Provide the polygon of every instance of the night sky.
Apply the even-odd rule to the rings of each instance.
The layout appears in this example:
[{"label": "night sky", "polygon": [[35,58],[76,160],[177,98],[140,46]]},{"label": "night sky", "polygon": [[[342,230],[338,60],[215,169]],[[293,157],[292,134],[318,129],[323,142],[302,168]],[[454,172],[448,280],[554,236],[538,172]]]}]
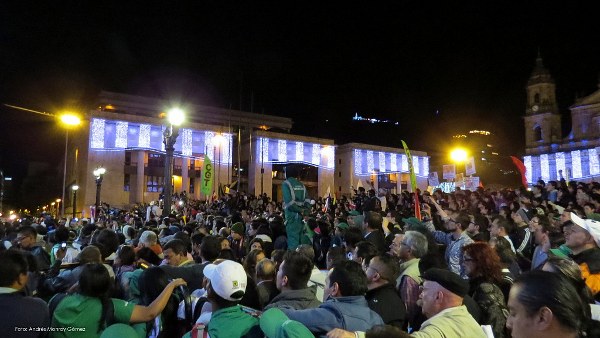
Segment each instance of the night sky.
[{"label": "night sky", "polygon": [[[274,2],[172,1],[166,2],[104,1],[92,7],[87,1],[57,2],[17,2],[0,4],[0,102],[55,113],[66,107],[82,107],[101,90],[184,100],[201,104],[290,117],[295,121],[293,133],[335,139],[338,144],[352,141],[397,147],[404,138],[411,148],[428,151],[432,156],[440,155],[451,134],[473,128],[488,129],[497,134],[505,154],[524,154],[524,132],[521,118],[525,109],[525,87],[539,50],[555,80],[560,108],[569,122],[568,109],[576,97],[596,91],[600,67],[597,12],[573,1],[560,5],[544,1],[527,1],[514,6],[447,2],[422,4],[414,1],[370,2],[368,6],[351,6],[346,2]],[[0,106],[0,165],[9,176],[20,177],[31,160],[59,163],[64,150],[64,132],[49,118]],[[369,125],[350,121],[354,114],[399,122],[398,126]]]}]

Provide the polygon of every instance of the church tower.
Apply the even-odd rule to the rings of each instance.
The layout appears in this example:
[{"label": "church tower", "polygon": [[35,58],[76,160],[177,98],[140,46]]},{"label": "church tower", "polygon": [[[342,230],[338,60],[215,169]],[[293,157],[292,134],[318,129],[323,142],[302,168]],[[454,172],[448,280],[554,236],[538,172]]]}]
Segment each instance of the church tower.
[{"label": "church tower", "polygon": [[527,105],[525,117],[526,148],[533,150],[532,148],[537,148],[541,151],[546,150],[553,143],[557,143],[561,141],[561,116],[558,110],[558,106],[555,93],[555,83],[551,76],[549,71],[544,67],[542,59],[538,51],[535,67],[528,81],[527,88]]}]

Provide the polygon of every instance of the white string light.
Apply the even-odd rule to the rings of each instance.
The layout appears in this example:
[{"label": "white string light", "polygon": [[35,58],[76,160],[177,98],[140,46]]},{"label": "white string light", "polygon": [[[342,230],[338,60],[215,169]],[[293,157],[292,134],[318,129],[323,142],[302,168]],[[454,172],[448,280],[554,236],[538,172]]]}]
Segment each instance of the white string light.
[{"label": "white string light", "polygon": [[542,180],[546,181],[550,180],[550,172],[549,159],[549,155],[547,154],[542,154],[540,157]]},{"label": "white string light", "polygon": [[105,123],[105,119],[92,119],[91,128],[91,133],[90,148],[104,148]]},{"label": "white string light", "polygon": [[385,154],[384,152],[380,152],[378,153],[379,171],[382,172],[386,172]]},{"label": "white string light", "polygon": [[524,156],[523,160],[526,170],[526,178],[527,182],[531,183],[532,181],[532,160],[531,156]]},{"label": "white string light", "polygon": [[151,126],[148,124],[141,124],[140,127],[140,131],[138,141],[138,146],[144,148],[150,148],[150,136]]},{"label": "white string light", "polygon": [[600,162],[598,157],[598,153],[596,148],[592,148],[588,150],[590,169],[590,174],[592,175],[596,175],[600,174]]},{"label": "white string light", "polygon": [[282,139],[278,140],[278,160],[282,162],[286,162],[287,160],[287,141],[285,140],[280,140]]},{"label": "white string light", "polygon": [[189,156],[193,155],[192,154],[192,130],[190,129],[182,129],[181,131],[182,143],[182,155]]},{"label": "white string light", "polygon": [[581,158],[581,154],[579,150],[573,150],[575,151],[571,151],[572,165],[572,177],[575,178],[580,178],[584,175],[582,175]]},{"label": "white string light", "polygon": [[397,156],[395,153],[391,153],[390,156],[390,168],[391,172],[396,172],[398,171],[397,162]]},{"label": "white string light", "polygon": [[304,143],[302,142],[295,142],[295,157],[296,161],[304,161]]},{"label": "white string light", "polygon": [[125,148],[127,147],[128,127],[128,122],[118,121],[116,123],[116,134],[115,147],[118,148]]},{"label": "white string light", "polygon": [[372,173],[374,170],[374,156],[373,151],[369,151],[369,150],[366,152],[367,156],[367,173]]},{"label": "white string light", "polygon": [[320,145],[318,144],[313,144],[312,147],[312,159],[311,163],[318,166],[320,165],[321,154],[320,149]]},{"label": "white string light", "polygon": [[360,149],[354,149],[354,173],[355,175],[359,175],[362,174],[362,153]]}]

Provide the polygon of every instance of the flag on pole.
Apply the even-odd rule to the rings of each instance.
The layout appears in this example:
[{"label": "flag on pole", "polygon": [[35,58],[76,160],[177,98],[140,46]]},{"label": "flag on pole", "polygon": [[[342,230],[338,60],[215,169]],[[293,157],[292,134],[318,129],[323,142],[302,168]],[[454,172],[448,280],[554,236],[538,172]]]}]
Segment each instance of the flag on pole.
[{"label": "flag on pole", "polygon": [[213,167],[210,158],[205,154],[204,161],[202,170],[201,193],[205,196],[210,196],[213,191]]},{"label": "flag on pole", "polygon": [[415,217],[421,221],[421,214],[419,198],[417,190],[417,186],[416,177],[415,173],[411,154],[409,149],[406,143],[402,140],[401,140],[405,153],[406,153],[409,170],[411,187],[414,194],[415,210]]},{"label": "flag on pole", "polygon": [[528,187],[528,184],[526,176],[526,168],[522,161],[516,157],[514,156],[510,156],[510,157],[512,161],[518,169],[521,175],[521,178],[523,186],[526,188]]}]

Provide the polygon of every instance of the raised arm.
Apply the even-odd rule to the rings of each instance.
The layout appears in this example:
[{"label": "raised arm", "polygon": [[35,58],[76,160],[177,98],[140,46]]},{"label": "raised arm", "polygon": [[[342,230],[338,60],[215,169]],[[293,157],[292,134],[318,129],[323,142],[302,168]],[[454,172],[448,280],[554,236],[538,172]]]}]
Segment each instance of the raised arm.
[{"label": "raised arm", "polygon": [[186,285],[186,283],[183,279],[179,278],[172,281],[168,284],[160,295],[148,306],[144,306],[136,305],[134,309],[130,318],[130,323],[137,323],[146,322],[154,319],[162,312],[166,305],[172,293],[175,288],[182,285]]}]

